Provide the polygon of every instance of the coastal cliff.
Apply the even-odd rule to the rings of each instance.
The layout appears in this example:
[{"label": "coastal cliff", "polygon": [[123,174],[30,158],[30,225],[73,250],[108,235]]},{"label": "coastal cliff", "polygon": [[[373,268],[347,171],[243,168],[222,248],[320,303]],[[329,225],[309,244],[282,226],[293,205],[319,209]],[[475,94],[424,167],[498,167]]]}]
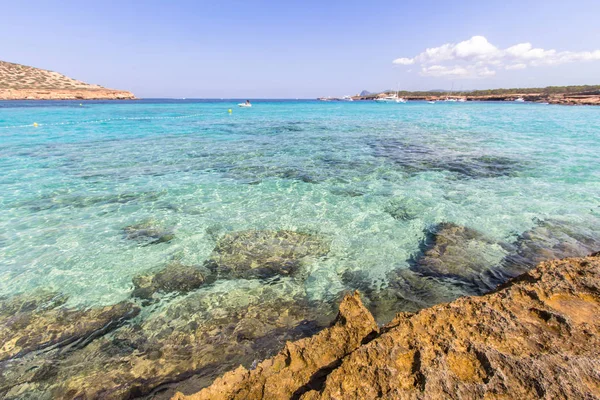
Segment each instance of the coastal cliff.
[{"label": "coastal cliff", "polygon": [[542,262],[536,268],[509,281],[491,293],[478,297],[463,297],[449,303],[441,304],[413,313],[400,313],[388,324],[379,329],[356,293],[345,297],[340,306],[339,314],[332,326],[311,337],[288,343],[279,354],[260,363],[252,370],[240,367],[216,380],[212,385],[192,395],[176,394],[172,400],[239,399],[362,399],[392,398],[397,399],[486,398],[577,398],[584,399],[598,398],[600,386],[600,252],[583,258],[571,258]]},{"label": "coastal cliff", "polygon": [[128,91],[108,89],[98,85],[93,85],[73,79],[56,72],[46,70],[3,61],[0,61],[0,100],[97,100],[101,99],[112,100],[135,99],[134,95]]}]

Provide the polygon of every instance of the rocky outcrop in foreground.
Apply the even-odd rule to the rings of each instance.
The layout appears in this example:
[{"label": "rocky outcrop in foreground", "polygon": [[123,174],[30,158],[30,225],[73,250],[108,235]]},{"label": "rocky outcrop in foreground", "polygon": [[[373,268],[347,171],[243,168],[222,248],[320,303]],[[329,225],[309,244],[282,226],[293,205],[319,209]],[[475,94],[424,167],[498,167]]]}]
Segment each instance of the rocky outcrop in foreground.
[{"label": "rocky outcrop in foreground", "polygon": [[600,388],[600,252],[584,258],[574,258],[543,262],[534,269],[513,279],[493,292],[482,297],[464,297],[450,303],[437,305],[416,313],[400,313],[388,325],[378,329],[372,317],[362,304],[357,294],[344,297],[336,323],[312,337],[289,343],[278,355],[264,361],[251,370],[240,367],[218,379],[208,388],[188,397],[179,393],[173,398],[179,400],[226,399],[367,399],[390,398],[408,399],[485,398],[554,398],[587,399],[598,398]]}]

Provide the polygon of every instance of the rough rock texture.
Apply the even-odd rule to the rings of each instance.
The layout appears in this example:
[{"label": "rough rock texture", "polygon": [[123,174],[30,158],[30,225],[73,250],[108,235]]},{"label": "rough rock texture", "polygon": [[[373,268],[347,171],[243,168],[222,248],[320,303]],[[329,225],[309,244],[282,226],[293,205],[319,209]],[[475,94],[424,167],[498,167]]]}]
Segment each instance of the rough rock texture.
[{"label": "rough rock texture", "polygon": [[202,286],[207,280],[208,276],[207,272],[199,267],[185,265],[177,261],[173,261],[168,264],[162,269],[154,274],[143,275],[139,275],[133,278],[134,290],[131,296],[146,299],[151,299],[157,292],[170,293],[174,292],[181,293],[187,293]]},{"label": "rough rock texture", "polygon": [[120,303],[115,305],[84,310],[62,307],[56,307],[61,303],[52,303],[52,306],[33,309],[29,307],[21,307],[15,314],[2,315],[0,321],[0,361],[24,355],[33,351],[45,349],[54,346],[62,347],[81,340],[85,340],[99,333],[104,333],[116,327],[123,321],[134,316],[139,312],[139,308],[131,303]]},{"label": "rough rock texture", "polygon": [[294,274],[299,268],[307,257],[320,257],[326,255],[329,251],[329,245],[321,239],[310,234],[284,230],[276,231],[247,230],[238,232],[228,233],[218,240],[217,244],[206,264],[207,267],[215,272],[221,277],[250,279],[255,278],[266,278],[278,275],[286,276]]},{"label": "rough rock texture", "polygon": [[98,85],[92,85],[65,76],[56,72],[46,70],[8,62],[0,61],[0,100],[37,99],[49,100],[54,99],[64,100],[87,99],[134,99],[135,97],[132,93],[125,91],[108,89]]},{"label": "rough rock texture", "polygon": [[414,314],[401,312],[374,338],[355,349],[355,342],[348,337],[358,338],[369,331],[369,322],[356,334],[354,328],[370,318],[361,306],[357,295],[352,298],[352,309],[361,311],[348,316],[341,309],[339,323],[311,338],[288,344],[279,355],[263,362],[253,371],[240,368],[215,381],[213,385],[191,396],[177,395],[173,399],[278,399],[291,398],[312,399],[446,399],[450,398],[523,399],[551,398],[588,399],[598,398],[600,391],[600,255],[596,254],[585,258],[549,261],[510,281],[494,292],[481,297],[464,297],[450,303],[437,305]]},{"label": "rough rock texture", "polygon": [[213,385],[195,395],[185,396],[179,392],[173,399],[229,399],[233,398],[246,399],[256,399],[260,398],[273,399],[299,398],[302,394],[314,388],[328,374],[329,370],[334,369],[342,358],[354,351],[378,332],[377,324],[371,315],[362,304],[357,292],[352,295],[347,295],[341,303],[339,314],[333,326],[314,336],[295,342],[289,342],[283,350],[274,357],[259,364],[252,371],[241,367],[216,380]]}]

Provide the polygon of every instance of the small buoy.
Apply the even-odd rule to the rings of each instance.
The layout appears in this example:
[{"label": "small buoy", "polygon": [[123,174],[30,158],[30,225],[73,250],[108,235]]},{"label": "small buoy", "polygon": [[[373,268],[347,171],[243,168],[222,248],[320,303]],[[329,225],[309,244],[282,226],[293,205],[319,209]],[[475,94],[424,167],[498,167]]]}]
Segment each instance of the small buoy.
[{"label": "small buoy", "polygon": [[82,106],[81,102],[79,105]]},{"label": "small buoy", "polygon": [[232,113],[232,109],[228,109],[228,113]]},{"label": "small buoy", "polygon": [[38,127],[38,123],[36,122],[34,122],[33,125],[34,127]]}]

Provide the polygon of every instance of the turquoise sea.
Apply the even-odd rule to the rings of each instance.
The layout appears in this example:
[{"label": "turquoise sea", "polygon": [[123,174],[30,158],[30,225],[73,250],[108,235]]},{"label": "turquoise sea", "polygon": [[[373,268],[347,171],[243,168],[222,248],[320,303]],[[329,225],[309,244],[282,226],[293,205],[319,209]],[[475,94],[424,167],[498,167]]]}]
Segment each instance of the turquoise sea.
[{"label": "turquoise sea", "polygon": [[[114,102],[0,102],[0,298],[46,290],[66,296],[65,307],[86,309],[130,301],[134,276],[155,271],[174,259],[185,265],[203,265],[223,235],[247,230],[290,231],[313,234],[328,242],[330,252],[304,263],[301,277],[220,280],[181,296],[165,296],[151,306],[143,306],[136,323],[161,313],[190,296],[205,296],[203,306],[217,313],[221,304],[229,303],[228,310],[246,307],[252,292],[268,286],[270,295],[285,300],[300,298],[314,305],[333,303],[348,289],[377,290],[388,287],[390,272],[411,268],[432,226],[446,221],[479,231],[493,242],[511,244],[543,221],[557,221],[591,240],[600,239],[600,108],[510,103],[436,103],[376,104],[372,102],[254,101],[251,109],[238,108],[236,100],[143,100]],[[475,292],[451,279],[437,279],[437,290],[446,290],[448,299]],[[481,253],[490,266],[499,265],[510,252],[508,246],[498,245]],[[167,233],[166,240],[153,240],[161,235],[127,235],[131,226]],[[420,293],[413,294],[418,304]]]}]

